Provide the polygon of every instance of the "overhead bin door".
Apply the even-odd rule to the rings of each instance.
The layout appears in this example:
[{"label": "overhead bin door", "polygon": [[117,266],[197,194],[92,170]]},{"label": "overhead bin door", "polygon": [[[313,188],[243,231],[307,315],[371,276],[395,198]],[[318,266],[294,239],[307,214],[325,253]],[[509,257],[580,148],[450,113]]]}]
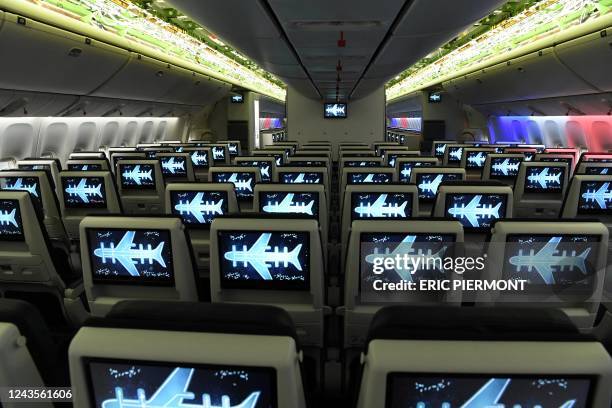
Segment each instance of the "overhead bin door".
[{"label": "overhead bin door", "polygon": [[6,19],[0,30],[0,53],[2,61],[0,65],[0,88],[27,90],[79,95],[88,94],[108,80],[129,58],[129,53],[124,50],[92,40],[88,45],[84,37],[6,12]]}]

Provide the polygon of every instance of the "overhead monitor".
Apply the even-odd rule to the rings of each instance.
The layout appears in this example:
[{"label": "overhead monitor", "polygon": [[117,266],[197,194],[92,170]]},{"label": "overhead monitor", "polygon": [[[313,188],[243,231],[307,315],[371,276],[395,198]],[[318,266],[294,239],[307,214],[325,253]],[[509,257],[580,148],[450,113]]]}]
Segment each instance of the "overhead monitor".
[{"label": "overhead monitor", "polygon": [[297,214],[305,216],[309,216],[318,219],[319,217],[319,194],[314,192],[261,191],[259,194],[259,210],[264,213],[279,214]]},{"label": "overhead monitor", "polygon": [[369,220],[396,219],[406,219],[412,216],[413,193],[385,192],[351,192],[351,221],[365,219]]},{"label": "overhead monitor", "polygon": [[16,177],[12,176],[10,177],[3,176],[0,171],[0,190],[13,191],[27,191],[31,198],[35,210],[39,218],[44,218],[44,210],[41,190],[38,177]]},{"label": "overhead monitor", "polygon": [[531,166],[526,168],[524,184],[524,189],[525,193],[562,193],[565,176],[565,167],[553,166]]},{"label": "overhead monitor", "polygon": [[440,184],[444,181],[457,181],[463,179],[463,174],[459,173],[437,172],[433,171],[430,173],[420,173],[416,174],[416,183],[419,193],[419,198],[421,201],[430,202],[435,200]]},{"label": "overhead monitor", "polygon": [[104,177],[90,176],[82,176],[80,177],[61,177],[61,187],[63,190],[64,204],[66,208],[107,208],[107,202]]},{"label": "overhead monitor", "polygon": [[161,170],[164,177],[187,177],[188,173],[187,172],[186,157],[176,155],[178,156],[163,156],[159,158]]},{"label": "overhead monitor", "polygon": [[192,228],[208,228],[216,216],[223,215],[228,213],[228,195],[226,191],[190,191],[170,190],[170,197],[171,213],[180,216],[186,226]]},{"label": "overhead monitor", "polygon": [[236,95],[232,95],[230,98],[231,103],[234,103],[239,104],[244,103],[244,96],[241,94],[234,94]]},{"label": "overhead monitor", "polygon": [[295,290],[308,291],[310,287],[310,263],[309,232],[287,232],[226,231],[218,231],[219,250],[221,277],[221,287],[227,289]]},{"label": "overhead monitor", "polygon": [[124,284],[170,286],[174,286],[174,268],[171,243],[170,230],[142,229],[89,228],[86,231],[88,254],[91,266],[93,282],[101,284]]},{"label": "overhead monitor", "polygon": [[23,224],[18,200],[14,199],[0,199],[0,241],[24,241],[25,237],[24,236]]},{"label": "overhead monitor", "polygon": [[251,200],[254,196],[254,187],[256,183],[255,173],[251,172],[217,171],[212,172],[213,179],[212,181],[216,183],[230,183],[234,184],[237,199],[242,200]]},{"label": "overhead monitor", "polygon": [[183,362],[124,360],[97,358],[85,358],[83,362],[88,380],[91,407],[169,407],[204,407],[277,408],[276,372],[274,368],[249,366],[189,364]]},{"label": "overhead monitor", "polygon": [[118,171],[120,175],[120,182],[122,189],[127,190],[154,189],[156,188],[155,171],[153,164],[123,164],[119,161],[118,166]]},{"label": "overhead monitor", "polygon": [[477,231],[488,231],[494,221],[501,218],[505,218],[508,199],[508,194],[498,194],[484,193],[480,194],[470,193],[453,193],[447,192],[445,195],[446,199],[444,213],[447,218],[452,218],[458,220],[466,230]]},{"label": "overhead monitor", "polygon": [[577,213],[580,214],[603,214],[607,215],[612,214],[612,189],[610,181],[598,181],[586,180],[581,182],[579,191]]},{"label": "overhead monitor", "polygon": [[348,106],[346,103],[324,103],[324,118],[328,119],[333,118],[347,118],[347,114]]},{"label": "overhead monitor", "polygon": [[440,91],[430,91],[428,95],[428,103],[441,103],[442,101],[442,92]]},{"label": "overhead monitor", "polygon": [[393,180],[393,175],[388,172],[352,172],[347,174],[347,184],[368,184],[391,183]]},{"label": "overhead monitor", "polygon": [[499,179],[508,179],[515,178],[518,174],[520,165],[525,158],[519,157],[491,157],[490,178]]},{"label": "overhead monitor", "polygon": [[279,173],[279,179],[280,183],[289,184],[324,184],[324,174],[321,172],[305,172],[301,171],[295,172],[284,172]]},{"label": "overhead monitor", "polygon": [[513,374],[471,374],[451,373],[446,374],[408,373],[393,372],[387,374],[387,390],[385,408],[414,407],[418,408],[441,407],[502,407],[513,408],[526,407],[585,408],[590,407],[591,392],[594,385],[594,378],[588,376],[532,374],[519,375]]}]

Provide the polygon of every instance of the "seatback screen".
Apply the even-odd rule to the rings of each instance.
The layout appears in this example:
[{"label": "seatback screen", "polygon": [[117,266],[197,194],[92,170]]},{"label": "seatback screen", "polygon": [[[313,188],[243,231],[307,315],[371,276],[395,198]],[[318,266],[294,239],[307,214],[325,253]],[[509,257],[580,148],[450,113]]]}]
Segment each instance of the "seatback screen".
[{"label": "seatback screen", "polygon": [[131,189],[156,189],[155,173],[155,169],[153,165],[149,164],[123,164],[119,163],[118,167],[120,175],[120,182],[122,189],[130,190]]},{"label": "seatback screen", "polygon": [[159,158],[162,173],[164,177],[187,177],[187,173],[186,158],[183,156],[163,156]]},{"label": "seatback screen", "polygon": [[458,146],[449,145],[448,147],[447,145],[448,155],[448,163],[452,163],[459,164],[461,161],[464,147]]},{"label": "seatback screen", "polygon": [[268,183],[272,182],[272,167],[271,162],[267,161],[249,160],[241,161],[243,160],[237,162],[237,165],[245,167],[258,167],[260,174],[261,181],[264,183]]},{"label": "seatback screen", "polygon": [[561,193],[563,190],[565,168],[561,167],[553,167],[555,166],[545,167],[540,166],[538,167],[526,167],[524,190],[527,193]]},{"label": "seatback screen", "polygon": [[440,185],[443,181],[451,181],[462,180],[463,175],[459,173],[417,173],[416,182],[419,194],[419,199],[423,201],[434,201]]},{"label": "seatback screen", "polygon": [[359,192],[353,192],[351,195],[351,220],[357,220],[368,219],[372,220],[395,219],[405,219],[412,217],[412,202],[413,198],[411,193],[371,192],[367,193]]},{"label": "seatback screen", "polygon": [[400,165],[399,174],[399,178],[400,182],[405,183],[409,183],[411,176],[413,167],[430,167],[436,165],[436,163],[431,161],[411,161],[409,162],[402,162]]},{"label": "seatback screen", "polygon": [[230,183],[234,184],[236,197],[242,200],[254,198],[255,174],[250,172],[213,172],[213,182],[220,183]]},{"label": "seatback screen", "polygon": [[206,407],[277,408],[276,369],[264,367],[244,367],[229,365],[210,365],[124,360],[96,359],[85,359],[92,407],[100,408],[121,407],[126,408],[135,407],[166,407],[171,408]]},{"label": "seatback screen", "polygon": [[24,241],[24,234],[21,213],[18,200],[10,199],[0,199],[0,241]]},{"label": "seatback screen", "polygon": [[170,191],[170,202],[172,214],[179,215],[182,219],[184,224],[191,226],[209,226],[217,215],[228,214],[228,199],[226,191],[173,191]]},{"label": "seatback screen", "polygon": [[323,173],[319,172],[281,172],[280,175],[280,182],[284,184],[324,184],[324,178]]},{"label": "seatback screen", "polygon": [[595,275],[600,241],[601,237],[596,235],[568,234],[509,234],[506,240],[503,279],[517,279],[526,280],[529,288],[557,287],[561,288],[566,287],[589,289]]},{"label": "seatback screen", "polygon": [[310,277],[310,255],[309,232],[291,232],[219,231],[218,236],[221,273],[221,288],[248,289],[308,290]]},{"label": "seatback screen", "polygon": [[446,193],[446,199],[444,212],[446,217],[456,219],[462,224],[465,229],[472,230],[489,230],[493,222],[498,219],[505,217],[508,196],[505,194],[496,194]]},{"label": "seatback screen", "polygon": [[584,174],[591,175],[607,175],[612,174],[612,167],[587,166],[585,169]]},{"label": "seatback screen", "polygon": [[386,408],[416,407],[420,408],[493,407],[559,407],[586,408],[590,407],[590,396],[591,378],[549,376],[532,374],[523,376],[511,375],[460,375],[456,374],[442,375],[438,374],[424,375],[408,373],[389,373],[387,379]]},{"label": "seatback screen", "polygon": [[104,177],[61,177],[62,188],[63,190],[64,204],[66,208],[106,208],[107,204]]},{"label": "seatback screen", "polygon": [[293,159],[290,163],[288,163],[289,166],[306,167],[327,167],[327,164],[328,165],[326,161],[308,160],[297,160]]},{"label": "seatback screen", "polygon": [[476,169],[478,170],[483,169],[487,158],[487,155],[491,152],[487,151],[470,151],[466,153],[466,168],[471,169]]},{"label": "seatback screen", "polygon": [[235,157],[239,155],[240,151],[239,153],[238,143],[234,142],[228,142],[227,144],[229,153],[231,157]]},{"label": "seatback screen", "polygon": [[365,172],[363,173],[347,173],[347,184],[369,184],[392,183],[392,173],[369,173]]},{"label": "seatback screen", "polygon": [[523,160],[522,158],[512,157],[495,157],[491,159],[490,178],[512,178],[518,175],[520,165]]},{"label": "seatback screen", "polygon": [[259,210],[264,213],[285,214],[296,214],[308,216],[318,219],[319,215],[319,194],[310,192],[270,192],[266,191],[259,193]]},{"label": "seatback screen", "polygon": [[612,191],[611,182],[607,181],[583,181],[580,186],[580,190],[578,198],[578,205],[577,214],[608,214],[612,213]]},{"label": "seatback screen", "polygon": [[194,150],[188,152],[192,161],[192,165],[194,169],[205,169],[209,168],[209,157],[208,150]]},{"label": "seatback screen", "polygon": [[68,171],[102,171],[102,166],[101,164],[91,163],[83,164],[85,163],[68,163]]},{"label": "seatback screen", "polygon": [[348,161],[344,161],[344,167],[377,167],[381,165],[380,163],[381,162],[369,160],[371,161],[365,160],[352,160]]},{"label": "seatback screen", "polygon": [[225,162],[226,158],[225,153],[225,147],[223,146],[211,146],[211,152],[213,157],[213,161],[216,163],[221,163]]},{"label": "seatback screen", "polygon": [[170,286],[174,285],[174,266],[172,252],[170,231],[166,230],[142,229],[99,229],[89,228],[87,232],[89,258],[91,266],[92,278],[95,283]]},{"label": "seatback screen", "polygon": [[17,191],[27,191],[31,198],[35,210],[40,218],[44,217],[44,211],[41,191],[38,177],[2,177],[0,172],[0,190]]}]

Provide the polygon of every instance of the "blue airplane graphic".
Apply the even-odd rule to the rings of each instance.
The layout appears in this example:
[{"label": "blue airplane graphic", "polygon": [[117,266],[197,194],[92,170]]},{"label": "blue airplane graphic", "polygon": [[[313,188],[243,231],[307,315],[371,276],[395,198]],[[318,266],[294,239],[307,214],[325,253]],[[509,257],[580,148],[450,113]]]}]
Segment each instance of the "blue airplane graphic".
[{"label": "blue airplane graphic", "polygon": [[224,158],[224,148],[220,147],[213,147],[212,150],[214,160],[223,160]]},{"label": "blue airplane graphic", "polygon": [[35,197],[38,197],[38,194],[36,190],[37,185],[36,184],[26,185],[23,184],[23,180],[22,178],[18,178],[14,183],[13,185],[7,185],[2,189],[7,190],[13,190],[26,191],[28,192]]},{"label": "blue airplane graphic", "polygon": [[269,178],[270,176],[269,172],[270,168],[270,165],[260,166],[260,171],[261,177],[264,177]]},{"label": "blue airplane graphic", "polygon": [[205,222],[203,215],[206,214],[216,214],[223,215],[222,205],[224,200],[221,198],[218,202],[210,201],[203,202],[203,192],[198,192],[190,202],[186,200],[185,201],[181,200],[175,206],[175,208],[181,215],[186,214],[191,214],[200,224]]},{"label": "blue airplane graphic", "polygon": [[[124,390],[120,387],[115,387],[115,398],[110,398],[102,402],[102,408],[255,408],[261,392],[257,391],[251,393],[243,402],[238,405],[231,405],[230,397],[226,395],[221,396],[221,406],[213,406],[211,400],[211,395],[204,393],[201,397],[201,402],[197,401],[194,393],[187,391],[195,370],[191,368],[183,368],[177,367],[165,380],[165,381],[148,400],[145,391],[141,388],[137,389],[137,399],[128,399],[124,398]],[[191,404],[184,401],[193,401]]]},{"label": "blue airplane graphic", "polygon": [[608,173],[609,168],[607,167],[604,168],[603,167],[600,173],[602,175],[607,175]]},{"label": "blue airplane graphic", "polygon": [[473,164],[477,167],[483,167],[486,160],[487,156],[484,152],[479,152],[477,153],[479,154],[470,156],[467,158],[468,162]]},{"label": "blue airplane graphic", "polygon": [[0,225],[7,225],[11,224],[15,227],[19,227],[18,226],[16,219],[16,209],[14,209],[9,213],[7,209],[7,211],[0,211]]},{"label": "blue airplane graphic", "polygon": [[87,186],[87,179],[82,178],[78,185],[68,185],[64,191],[71,196],[75,195],[79,197],[81,201],[85,203],[89,203],[89,196],[97,196],[102,198],[102,194],[101,190],[102,184],[95,186]]},{"label": "blue airplane graphic", "polygon": [[482,198],[482,195],[477,195],[470,200],[470,201],[467,205],[463,204],[460,206],[454,203],[453,207],[448,209],[448,213],[456,218],[466,218],[473,228],[479,227],[480,225],[479,218],[487,218],[496,219],[500,218],[499,212],[502,202],[498,203],[495,207],[485,204],[481,205],[480,202]]},{"label": "blue airplane graphic", "polygon": [[387,194],[381,194],[373,204],[369,202],[365,205],[362,201],[354,210],[361,218],[372,217],[385,217],[389,218],[400,217],[405,218],[406,216],[405,210],[408,203],[408,201],[404,201],[401,205],[395,204],[386,204]]},{"label": "blue airplane graphic", "polygon": [[400,278],[405,281],[412,282],[412,274],[416,271],[413,266],[417,264],[417,259],[421,257],[421,265],[425,262],[426,258],[432,258],[436,259],[441,258],[447,248],[446,246],[442,247],[438,252],[433,253],[432,249],[428,249],[425,251],[422,249],[414,250],[413,246],[417,236],[411,235],[407,235],[392,252],[387,247],[383,254],[379,253],[379,249],[375,247],[372,254],[366,255],[366,262],[373,264],[375,260],[381,257],[385,259],[389,258],[394,259],[398,256],[410,255],[407,258],[415,261],[409,260],[407,268],[395,269],[395,271]]},{"label": "blue airplane graphic", "polygon": [[140,171],[140,165],[137,165],[130,171],[127,170],[122,173],[122,176],[126,179],[130,179],[134,181],[137,185],[141,185],[142,180],[152,180],[152,169],[147,171]]},{"label": "blue airplane graphic", "polygon": [[436,193],[439,187],[443,180],[443,176],[442,174],[438,174],[435,178],[435,179],[431,181],[427,181],[423,180],[421,184],[418,185],[418,187],[421,191],[426,192],[428,191],[434,194]]},{"label": "blue airplane graphic", "polygon": [[561,183],[560,176],[561,178],[561,172],[554,174],[549,174],[549,168],[545,167],[539,174],[535,174],[528,176],[528,180],[533,183],[538,183],[544,189],[548,188],[550,184],[556,184],[560,185]]},{"label": "blue airplane graphic", "polygon": [[236,173],[232,173],[231,177],[226,181],[234,184],[236,189],[241,191],[244,190],[251,192],[253,191],[252,186],[252,177],[247,180],[242,180],[238,178],[238,174]]},{"label": "blue airplane graphic", "polygon": [[405,167],[405,168],[401,170],[400,174],[406,179],[409,179],[411,175],[412,169],[412,167]]},{"label": "blue airplane graphic", "polygon": [[314,200],[310,201],[308,204],[304,203],[293,203],[294,193],[289,193],[279,204],[277,200],[274,202],[270,201],[263,207],[263,211],[267,213],[293,213],[313,215],[313,210]]},{"label": "blue airplane graphic", "polygon": [[446,144],[439,144],[436,148],[436,154],[439,155],[444,155],[446,147]]},{"label": "blue airplane graphic", "polygon": [[503,173],[504,176],[515,175],[517,174],[519,169],[520,163],[520,161],[515,163],[511,163],[509,158],[507,158],[501,163],[497,163],[492,166],[493,170]]},{"label": "blue airplane graphic", "polygon": [[585,261],[592,248],[588,248],[578,255],[575,250],[570,252],[563,250],[560,254],[556,254],[558,245],[561,241],[561,237],[552,237],[541,250],[536,253],[532,248],[528,254],[524,254],[522,248],[518,254],[511,257],[509,261],[512,265],[516,266],[516,271],[520,271],[523,268],[527,268],[529,273],[535,268],[547,285],[554,284],[553,267],[559,268],[561,271],[565,268],[578,268],[583,274],[587,274]]},{"label": "blue airplane graphic", "polygon": [[345,113],[345,106],[337,104],[333,104],[333,105],[327,107],[326,110],[328,116],[332,116],[336,117],[337,116],[344,115]]},{"label": "blue airplane graphic", "polygon": [[89,167],[88,165],[83,165],[81,169],[81,171],[87,171]]},{"label": "blue airplane graphic", "polygon": [[264,280],[273,280],[269,270],[272,264],[276,267],[282,264],[285,268],[290,264],[294,266],[297,270],[302,271],[302,266],[298,258],[300,252],[303,244],[298,244],[291,252],[286,246],[282,248],[274,247],[273,251],[268,251],[269,247],[268,244],[271,237],[271,233],[263,233],[249,250],[244,244],[241,251],[236,245],[232,245],[232,250],[225,253],[223,257],[227,260],[232,261],[232,265],[236,267],[240,261],[245,268],[249,263]]},{"label": "blue airplane graphic", "polygon": [[365,184],[372,183],[382,183],[386,182],[386,179],[374,180],[375,173],[368,173],[366,177],[362,179],[361,183]]},{"label": "blue airplane graphic", "polygon": [[114,264],[117,260],[122,265],[131,276],[140,276],[139,272],[135,266],[137,263],[143,265],[147,263],[151,264],[155,261],[165,268],[166,264],[163,258],[162,252],[165,242],[162,242],[153,250],[151,244],[147,244],[146,247],[142,244],[134,244],[133,241],[135,235],[135,231],[127,231],[116,247],[112,241],[108,247],[104,247],[104,242],[101,242],[99,247],[94,250],[94,255],[102,259],[102,263],[110,262]]},{"label": "blue airplane graphic", "polygon": [[206,165],[208,163],[208,159],[207,154],[199,154],[199,151],[195,151],[191,154],[191,158],[193,165],[198,166]]},{"label": "blue airplane graphic", "polygon": [[391,167],[395,167],[396,157],[391,157],[390,159],[389,157],[388,166]]},{"label": "blue airplane graphic", "polygon": [[184,160],[181,159],[175,160],[175,157],[171,157],[167,160],[162,160],[161,162],[162,168],[166,169],[170,174],[174,174],[179,170],[185,170],[185,164]]},{"label": "blue airplane graphic", "polygon": [[297,177],[291,181],[291,183],[296,184],[302,184],[306,183],[307,184],[311,184],[309,183],[315,184],[320,182],[320,178],[318,178],[310,180],[305,179],[306,176],[305,173],[299,173]]},{"label": "blue airplane graphic", "polygon": [[237,154],[238,152],[237,148],[238,149],[237,145],[229,144],[228,145],[228,149],[230,153]]},{"label": "blue airplane graphic", "polygon": [[458,161],[461,160],[462,155],[463,151],[463,148],[458,148],[451,151],[449,153],[449,157],[453,158]]},{"label": "blue airplane graphic", "polygon": [[588,190],[581,195],[587,201],[596,201],[598,205],[601,209],[607,209],[607,202],[612,200],[612,190],[610,190],[610,182],[605,182],[597,191],[593,190]]}]

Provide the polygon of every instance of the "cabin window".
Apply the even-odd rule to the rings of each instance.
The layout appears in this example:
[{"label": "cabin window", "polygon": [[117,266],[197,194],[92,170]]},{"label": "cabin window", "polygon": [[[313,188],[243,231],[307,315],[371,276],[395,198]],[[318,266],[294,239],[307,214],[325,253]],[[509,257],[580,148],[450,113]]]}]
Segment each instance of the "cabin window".
[{"label": "cabin window", "polygon": [[563,141],[560,133],[559,128],[556,122],[548,119],[545,123],[545,132],[547,139],[546,146],[557,147],[563,147]]},{"label": "cabin window", "polygon": [[134,140],[137,132],[137,128],[138,126],[137,122],[132,121],[127,123],[124,130],[123,138],[121,141],[121,146],[129,146],[134,144]]},{"label": "cabin window", "polygon": [[612,128],[610,123],[601,121],[595,121],[592,125],[592,134],[594,141],[599,142],[601,150],[606,151],[612,149]]},{"label": "cabin window", "polygon": [[540,128],[537,122],[533,121],[534,120],[530,120],[527,122],[527,126],[529,137],[529,142],[531,143],[538,144],[542,144],[542,136]]},{"label": "cabin window", "polygon": [[155,141],[159,141],[164,140],[165,135],[167,126],[167,122],[165,121],[163,121],[159,123],[156,131]]},{"label": "cabin window", "polygon": [[61,153],[65,148],[65,144],[68,132],[68,125],[64,123],[53,123],[47,127],[45,136],[43,140],[43,144],[41,150],[41,156],[46,157],[55,157],[61,154]]},{"label": "cabin window", "polygon": [[117,122],[108,122],[104,127],[100,144],[100,146],[113,146],[118,133],[119,126]]},{"label": "cabin window", "polygon": [[525,140],[525,136],[521,122],[517,120],[513,120],[512,123],[512,127],[514,134],[514,140],[524,141]]},{"label": "cabin window", "polygon": [[148,121],[143,124],[142,131],[140,137],[139,143],[146,143],[150,142],[153,136],[153,127],[154,125],[152,121]]},{"label": "cabin window", "polygon": [[581,125],[575,121],[568,121],[566,124],[566,133],[568,140],[569,146],[584,148],[588,148],[587,143],[585,135]]},{"label": "cabin window", "polygon": [[34,133],[33,127],[28,124],[12,124],[6,128],[2,137],[2,151],[0,155],[3,159],[13,158],[18,159],[31,155]]},{"label": "cabin window", "polygon": [[79,126],[77,132],[77,136],[74,151],[84,151],[91,150],[91,147],[95,141],[96,137],[96,125],[92,122],[85,122]]}]

